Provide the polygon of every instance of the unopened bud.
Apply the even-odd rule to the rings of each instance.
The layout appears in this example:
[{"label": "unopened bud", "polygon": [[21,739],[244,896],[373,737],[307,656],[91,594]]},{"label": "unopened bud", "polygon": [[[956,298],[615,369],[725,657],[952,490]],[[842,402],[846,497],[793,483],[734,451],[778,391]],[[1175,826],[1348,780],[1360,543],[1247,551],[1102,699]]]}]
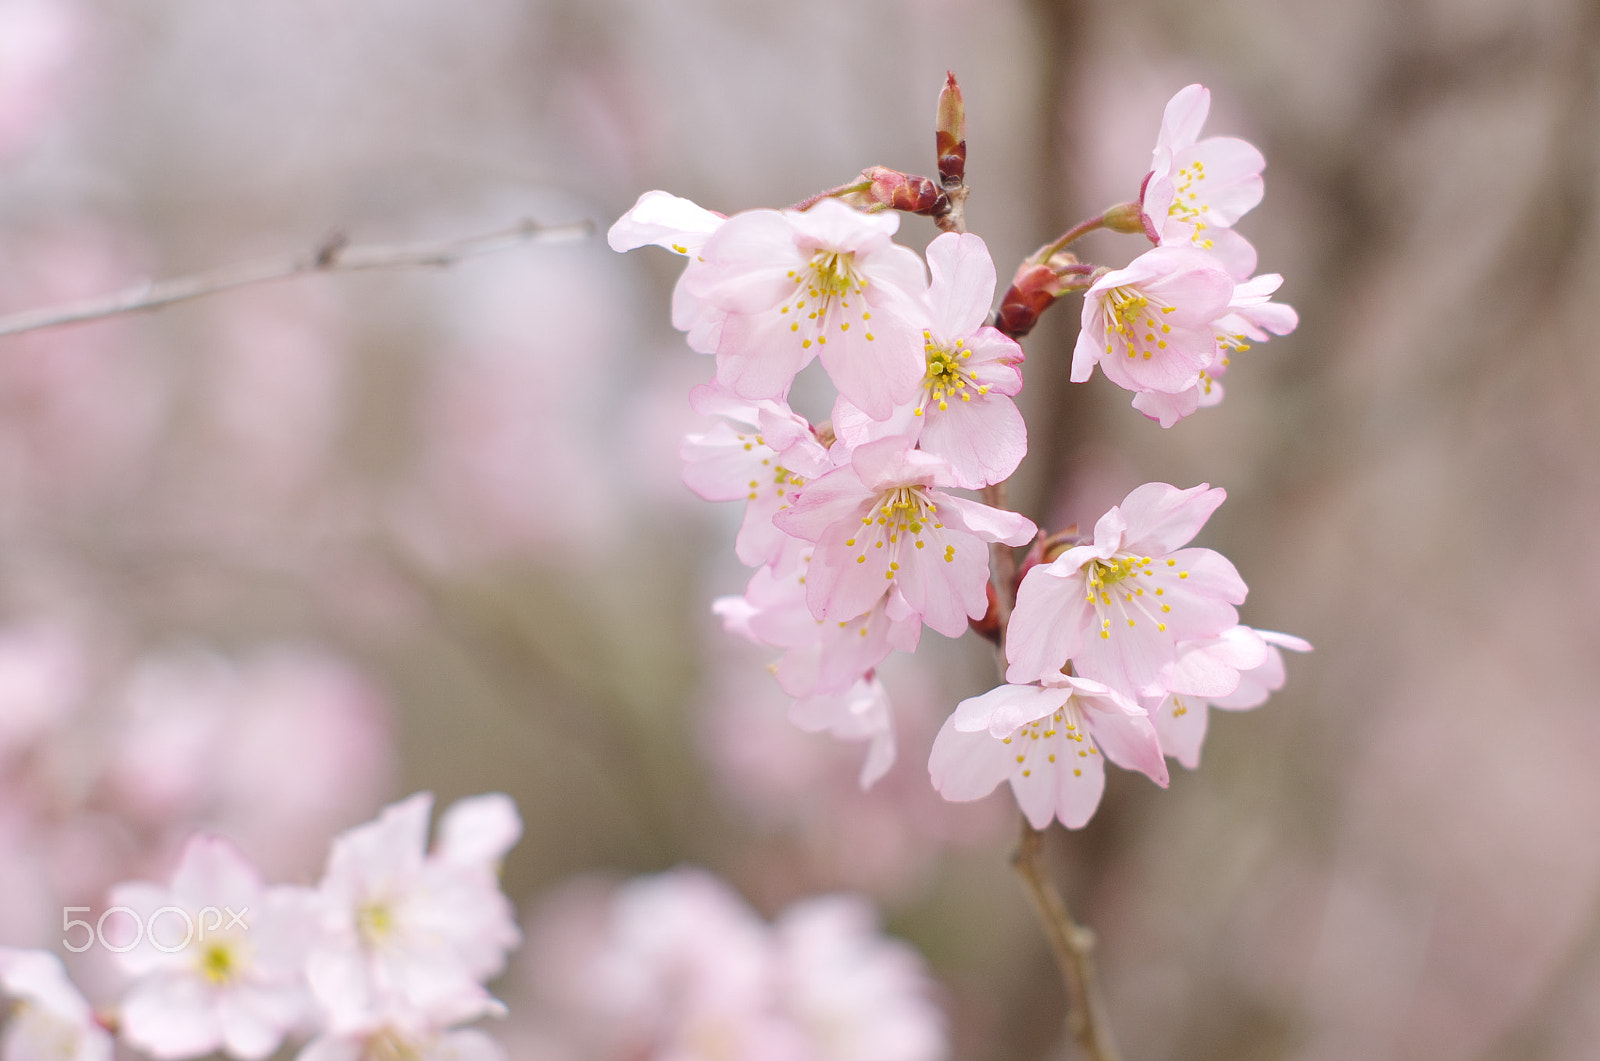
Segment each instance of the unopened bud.
[{"label": "unopened bud", "polygon": [[1043,312],[1061,295],[1074,286],[1066,281],[1063,274],[1066,269],[1076,264],[1076,257],[1064,252],[1053,256],[1046,262],[1025,261],[1017,270],[1012,284],[1005,294],[997,313],[995,327],[1003,333],[1015,339],[1023,337],[1030,332]]},{"label": "unopened bud", "polygon": [[1104,227],[1118,233],[1141,235],[1147,234],[1140,203],[1134,202],[1124,202],[1110,208],[1103,213],[1101,220]]},{"label": "unopened bud", "polygon": [[962,95],[953,73],[947,71],[947,83],[940,92],[936,115],[936,153],[940,181],[946,189],[963,184],[966,155],[964,103]]},{"label": "unopened bud", "polygon": [[936,183],[929,178],[907,174],[881,166],[874,166],[862,171],[860,181],[839,197],[849,205],[871,212],[892,209],[920,215],[928,215],[940,212],[945,202],[945,196]]}]

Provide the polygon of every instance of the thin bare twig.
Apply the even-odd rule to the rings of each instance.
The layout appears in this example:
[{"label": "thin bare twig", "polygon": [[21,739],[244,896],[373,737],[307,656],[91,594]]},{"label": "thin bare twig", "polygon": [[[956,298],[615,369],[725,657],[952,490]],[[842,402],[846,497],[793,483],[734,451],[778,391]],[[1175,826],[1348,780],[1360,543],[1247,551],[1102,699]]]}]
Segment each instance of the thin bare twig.
[{"label": "thin bare twig", "polygon": [[372,244],[349,246],[343,233],[335,233],[306,254],[231,265],[197,274],[144,284],[103,296],[0,316],[0,337],[153,309],[231,289],[308,274],[411,267],[446,267],[466,259],[526,244],[564,242],[585,238],[594,231],[588,220],[550,227],[526,218],[513,226],[472,236],[407,244]]},{"label": "thin bare twig", "polygon": [[1095,940],[1091,931],[1075,922],[1050,878],[1042,857],[1043,832],[1035,829],[1022,818],[1020,843],[1012,861],[1027,889],[1046,934],[1066,985],[1068,997],[1067,1027],[1091,1061],[1121,1061],[1105,1012],[1093,956]]}]

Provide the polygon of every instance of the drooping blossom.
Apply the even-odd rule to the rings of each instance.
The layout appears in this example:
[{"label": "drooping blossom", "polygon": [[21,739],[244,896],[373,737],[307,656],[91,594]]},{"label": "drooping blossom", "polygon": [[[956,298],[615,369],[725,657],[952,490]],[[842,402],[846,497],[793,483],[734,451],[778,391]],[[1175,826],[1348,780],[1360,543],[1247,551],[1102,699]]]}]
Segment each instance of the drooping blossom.
[{"label": "drooping blossom", "polygon": [[1246,141],[1229,137],[1198,138],[1209,110],[1210,93],[1197,83],[1180,90],[1167,104],[1152,159],[1152,166],[1141,193],[1141,216],[1150,239],[1162,246],[1187,245],[1214,255],[1235,279],[1243,279],[1254,273],[1257,257],[1254,248],[1231,228],[1237,220],[1261,201],[1264,186],[1260,174],[1266,163],[1260,151]]},{"label": "drooping blossom", "polygon": [[1287,335],[1297,327],[1298,316],[1291,306],[1271,301],[1271,296],[1283,282],[1280,274],[1264,274],[1236,285],[1226,312],[1211,324],[1217,346],[1211,365],[1201,371],[1195,385],[1181,392],[1137,391],[1132,402],[1133,407],[1167,428],[1202,407],[1210,407],[1220,403],[1224,394],[1220,379],[1230,366],[1233,353],[1250,350],[1250,343],[1267,341],[1271,335]]},{"label": "drooping blossom", "polygon": [[613,251],[624,252],[648,245],[660,246],[688,258],[688,265],[675,286],[672,301],[672,324],[686,334],[689,346],[700,353],[716,353],[726,312],[690,293],[689,274],[702,260],[700,253],[706,242],[726,219],[686,199],[658,190],[644,192],[632,208],[614,223],[608,233],[608,242]]},{"label": "drooping blossom", "polygon": [[1071,366],[1071,381],[1087,382],[1097,364],[1111,382],[1128,390],[1178,393],[1194,387],[1203,372],[1216,358],[1216,340],[1212,323],[1227,311],[1234,287],[1232,278],[1214,261],[1202,253],[1180,247],[1158,247],[1139,256],[1125,268],[1104,273],[1085,293],[1079,334]]},{"label": "drooping blossom", "polygon": [[716,501],[747,500],[747,505],[735,547],[740,560],[751,567],[776,562],[788,537],[773,524],[773,516],[788,505],[808,479],[825,473],[833,466],[827,452],[806,421],[782,403],[768,399],[757,401],[739,398],[713,383],[692,389],[689,400],[699,414],[720,418],[710,430],[686,437],[680,449],[685,483],[704,499]]},{"label": "drooping blossom", "polygon": [[520,834],[520,824],[506,796],[492,795],[459,802],[448,811],[441,826],[441,842],[431,854],[426,850],[431,794],[420,793],[385,809],[376,820],[350,830],[334,840],[319,891],[320,930],[306,964],[308,977],[332,1035],[351,1036],[380,1030],[406,1010],[449,1013],[462,1020],[501,1009],[482,985],[503,968],[506,952],[520,941],[511,906],[498,887],[498,862]]},{"label": "drooping blossom", "polygon": [[914,449],[904,437],[892,437],[860,445],[850,455],[850,462],[809,484],[795,504],[774,519],[782,530],[816,544],[807,578],[808,603],[815,617],[845,621],[866,613],[887,595],[887,615],[897,620],[912,614],[941,634],[955,638],[965,631],[969,618],[979,618],[987,611],[988,543],[1025,544],[1037,530],[1028,518],[949,494],[940,487],[951,485],[946,461]]},{"label": "drooping blossom", "polygon": [[922,301],[928,285],[920,257],[890,240],[900,223],[897,213],[865,214],[827,198],[805,211],[753,210],[733,216],[714,233],[701,251],[705,262],[685,275],[689,292],[727,313],[717,350],[718,381],[745,398],[784,399],[796,374],[818,356],[838,391],[873,419],[887,419],[896,404],[911,400],[924,374]]},{"label": "drooping blossom", "polygon": [[1195,536],[1226,495],[1204,483],[1184,491],[1162,482],[1140,485],[1096,523],[1093,541],[1068,548],[1051,562],[1035,566],[1023,577],[1007,637],[1008,681],[1017,684],[1053,679],[1070,660],[1076,674],[1104,683],[1127,696],[1164,695],[1170,688],[1179,642],[1213,637],[1238,624],[1235,605],[1242,603],[1248,590],[1231,563],[1212,549],[1182,547]]},{"label": "drooping blossom", "polygon": [[1037,684],[1008,684],[961,702],[935,738],[929,762],[931,782],[944,798],[961,802],[984,797],[1002,781],[1009,781],[1021,810],[1035,829],[1044,829],[1054,817],[1070,828],[1079,828],[1091,818],[1105,788],[1102,754],[1124,768],[1138,770],[1165,788],[1169,779],[1155,728],[1145,709],[1105,684],[1057,672]]},{"label": "drooping blossom", "polygon": [[842,397],[835,405],[832,424],[838,437],[850,445],[898,434],[916,441],[921,449],[948,460],[955,485],[974,490],[1009,478],[1026,451],[1026,426],[1011,397],[1021,391],[1023,351],[1015,341],[985,323],[992,305],[997,273],[984,243],[977,235],[944,233],[929,245],[926,256],[932,279],[928,292],[929,319],[922,336],[926,367],[920,391],[885,420],[874,420]]},{"label": "drooping blossom", "polygon": [[[1281,689],[1287,679],[1281,649],[1303,652],[1312,650],[1309,642],[1290,634],[1237,627],[1217,637],[1180,645],[1173,691],[1151,709],[1163,751],[1189,769],[1197,769],[1207,728],[1208,707],[1242,711],[1262,705],[1272,693]],[[1214,682],[1229,671],[1237,673],[1236,685],[1228,692],[1207,693],[1207,678]]]},{"label": "drooping blossom", "polygon": [[226,839],[200,834],[189,840],[168,885],[129,881],[112,888],[109,907],[130,909],[144,931],[136,934],[137,944],[117,956],[123,969],[133,980],[120,1005],[120,1030],[130,1043],[157,1059],[193,1058],[219,1051],[249,1061],[269,1056],[308,1016],[309,996],[301,971],[312,922],[309,889],[282,886],[269,889],[250,863]]},{"label": "drooping blossom", "polygon": [[0,947],[0,995],[14,1003],[0,1039],[0,1061],[111,1061],[114,1051],[111,1035],[96,1018],[87,1001],[69,979],[59,957],[46,951]]},{"label": "drooping blossom", "polygon": [[856,681],[845,693],[825,693],[797,699],[791,707],[788,718],[799,728],[808,732],[826,732],[841,740],[866,742],[869,747],[857,781],[863,790],[873,786],[892,766],[896,757],[896,742],[890,701],[883,683],[870,673]]}]

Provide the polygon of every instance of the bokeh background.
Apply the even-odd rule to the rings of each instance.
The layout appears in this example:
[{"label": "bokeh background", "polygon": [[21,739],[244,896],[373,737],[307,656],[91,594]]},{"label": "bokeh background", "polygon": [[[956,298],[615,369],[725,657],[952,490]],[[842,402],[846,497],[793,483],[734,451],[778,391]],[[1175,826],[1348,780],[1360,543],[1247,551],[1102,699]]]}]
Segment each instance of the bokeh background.
[{"label": "bokeh background", "polygon": [[[533,218],[609,225],[644,189],[665,188],[723,212],[794,202],[871,164],[929,172],[934,99],[947,68],[960,77],[969,111],[969,219],[1002,270],[1086,214],[1136,195],[1166,98],[1195,80],[1214,92],[1208,131],[1250,138],[1268,157],[1266,201],[1240,225],[1303,319],[1299,331],[1236,360],[1224,404],[1162,432],[1105,382],[1066,383],[1077,309],[1058,309],[1026,344],[1030,453],[1010,488],[1015,507],[1053,528],[1092,521],[1139,482],[1215,483],[1230,495],[1200,541],[1231,556],[1252,588],[1244,620],[1310,638],[1285,691],[1255,713],[1214,717],[1201,771],[1176,771],[1170,791],[1118,775],[1088,828],[1051,837],[1050,855],[1073,907],[1097,931],[1113,1023],[1129,1059],[1586,1059],[1600,1052],[1600,558],[1600,369],[1590,321],[1600,284],[1600,9],[1590,0],[1239,0],[1203,5],[1157,0],[673,0],[163,0],[0,0],[0,311],[19,310],[260,255],[301,252],[338,230],[357,242],[436,238]],[[0,342],[0,945],[51,946],[62,904],[95,904],[114,880],[162,874],[192,828],[222,828],[280,880],[315,880],[328,837],[406,791],[513,793],[528,829],[506,868],[506,891],[534,913],[552,889],[694,863],[724,875],[767,916],[809,894],[862,891],[931,962],[958,1059],[1065,1057],[1062,991],[1007,858],[1016,830],[1010,795],[947,808],[926,787],[927,741],[956,700],[994,684],[984,647],[927,634],[922,652],[885,670],[901,719],[901,762],[870,794],[853,787],[862,748],[792,731],[765,662],[716,628],[708,603],[745,582],[730,549],[737,513],[696,500],[678,481],[677,440],[695,425],[685,393],[712,371],[667,326],[671,255],[616,255],[597,240],[511,251],[441,272],[319,277],[238,292],[163,311]],[[1140,248],[1126,237],[1092,236],[1088,254],[1121,265]],[[528,992],[514,972],[500,988],[516,1018]],[[935,230],[910,217],[903,238],[920,248]]]}]

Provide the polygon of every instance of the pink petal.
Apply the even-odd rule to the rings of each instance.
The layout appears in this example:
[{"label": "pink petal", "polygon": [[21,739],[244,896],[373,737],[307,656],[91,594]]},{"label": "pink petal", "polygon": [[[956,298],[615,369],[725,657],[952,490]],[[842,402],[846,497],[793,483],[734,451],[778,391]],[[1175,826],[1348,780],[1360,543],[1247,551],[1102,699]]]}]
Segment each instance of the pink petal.
[{"label": "pink petal", "polygon": [[959,732],[947,719],[934,740],[929,761],[930,780],[934,788],[947,800],[959,802],[972,801],[986,796],[1009,775],[1015,762],[1009,747],[985,732],[971,733]]},{"label": "pink petal", "polygon": [[1148,483],[1133,489],[1117,508],[1126,523],[1121,547],[1128,552],[1156,557],[1164,557],[1191,541],[1226,498],[1226,491],[1203,483],[1184,491],[1164,483]]},{"label": "pink petal", "polygon": [[932,279],[929,290],[934,335],[938,338],[952,341],[971,334],[983,324],[990,311],[996,285],[996,271],[983,239],[973,234],[943,233],[929,244],[925,254]]}]

